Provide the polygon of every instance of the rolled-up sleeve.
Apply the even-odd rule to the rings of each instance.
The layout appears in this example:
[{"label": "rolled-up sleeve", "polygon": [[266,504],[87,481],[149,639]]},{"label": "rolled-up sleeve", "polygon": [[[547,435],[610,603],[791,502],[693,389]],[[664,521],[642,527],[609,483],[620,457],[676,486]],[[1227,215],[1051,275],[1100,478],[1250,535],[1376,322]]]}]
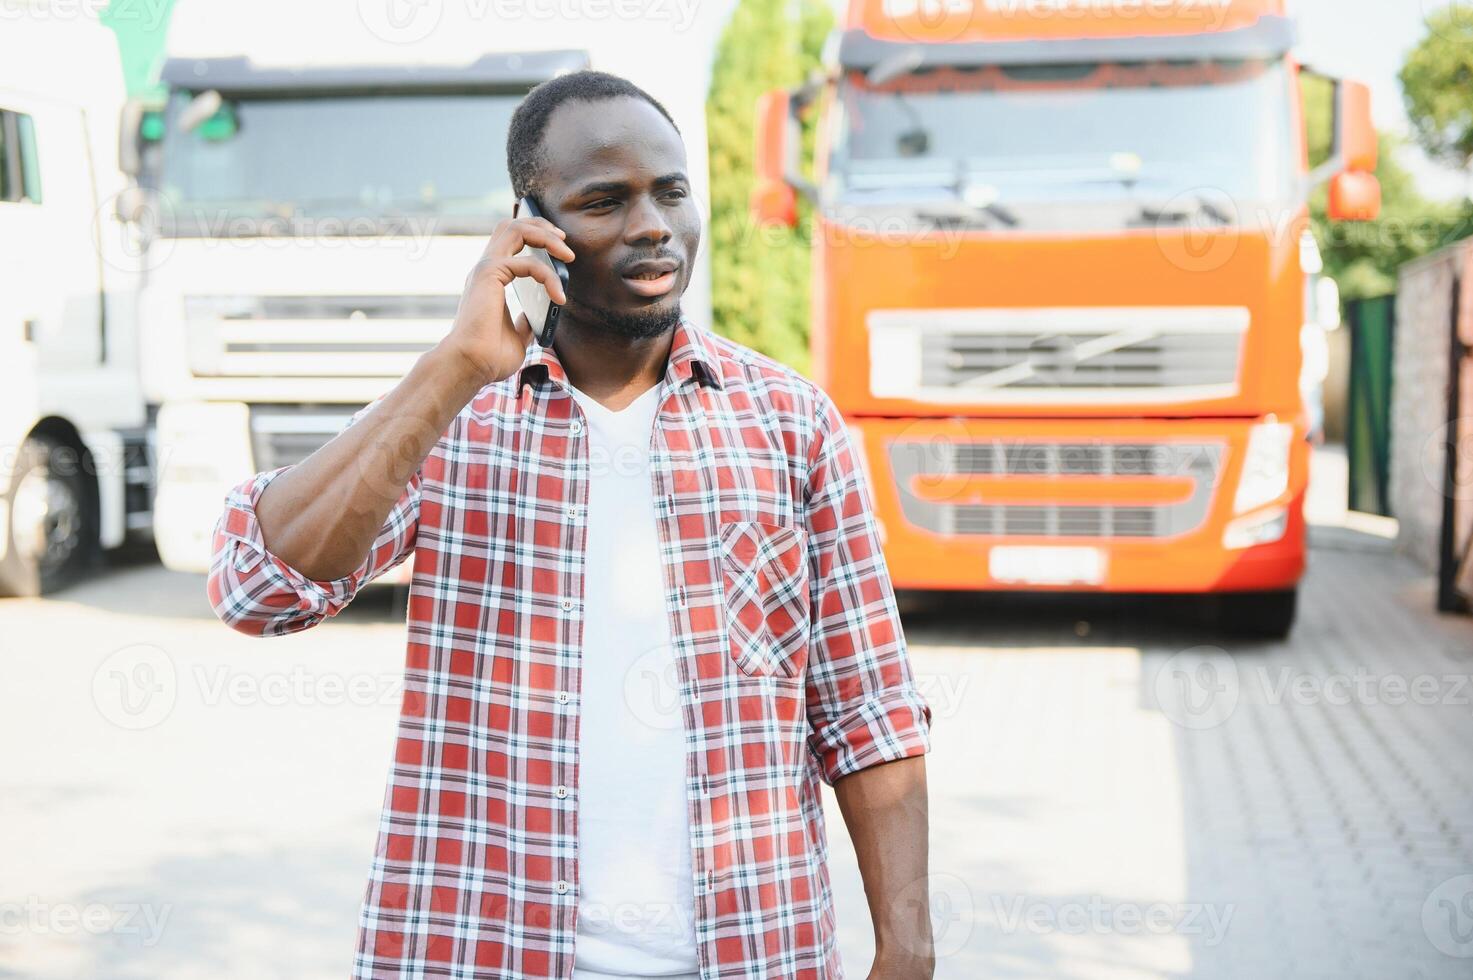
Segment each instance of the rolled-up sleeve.
[{"label": "rolled-up sleeve", "polygon": [[929,752],[931,709],[916,687],[906,652],[905,639],[872,508],[872,496],[841,417],[829,397],[819,389],[806,495],[811,624],[806,703],[811,728],[810,743],[825,783],[876,764]]},{"label": "rolled-up sleeve", "polygon": [[[282,467],[254,475],[230,490],[213,533],[212,560],[207,582],[208,598],[218,618],[239,632],[257,636],[281,635],[305,630],[343,610],[366,583],[395,567],[413,552],[420,511],[421,471],[415,473],[391,509],[362,565],[346,576],[330,580],[312,580],[267,550],[257,518],[256,505],[267,486],[290,467]],[[356,422],[372,405],[358,411],[348,424]]]}]

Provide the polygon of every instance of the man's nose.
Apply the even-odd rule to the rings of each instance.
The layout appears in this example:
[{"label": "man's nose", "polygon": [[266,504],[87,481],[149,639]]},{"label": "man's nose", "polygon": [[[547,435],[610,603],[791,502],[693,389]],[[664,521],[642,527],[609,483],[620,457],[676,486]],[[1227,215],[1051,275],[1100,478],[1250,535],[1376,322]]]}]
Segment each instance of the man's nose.
[{"label": "man's nose", "polygon": [[630,245],[647,244],[665,244],[672,236],[672,231],[658,203],[649,195],[639,195],[634,200],[629,210],[626,224],[625,243]]}]

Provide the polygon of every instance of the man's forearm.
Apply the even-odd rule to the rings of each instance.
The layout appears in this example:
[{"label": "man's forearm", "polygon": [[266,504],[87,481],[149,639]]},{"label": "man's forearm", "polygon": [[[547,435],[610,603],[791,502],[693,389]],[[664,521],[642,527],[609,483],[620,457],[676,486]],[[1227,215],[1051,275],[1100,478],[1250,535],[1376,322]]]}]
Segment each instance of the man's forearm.
[{"label": "man's forearm", "polygon": [[838,779],[834,784],[835,795],[855,848],[875,931],[876,947],[875,968],[871,975],[893,980],[923,980],[932,976],[934,962],[928,892],[928,810],[924,757],[918,756],[869,767]]},{"label": "man's forearm", "polygon": [[311,579],[328,580],[348,575],[365,560],[392,507],[450,423],[482,385],[466,361],[442,344],[422,355],[408,373],[374,408],[307,458],[271,482],[257,502],[256,514],[265,544],[275,556]]}]

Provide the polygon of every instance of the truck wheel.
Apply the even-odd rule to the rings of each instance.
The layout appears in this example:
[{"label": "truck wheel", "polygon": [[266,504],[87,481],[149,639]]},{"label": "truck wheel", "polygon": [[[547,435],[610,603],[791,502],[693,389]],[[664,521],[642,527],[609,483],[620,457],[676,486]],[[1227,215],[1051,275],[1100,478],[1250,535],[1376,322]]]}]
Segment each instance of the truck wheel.
[{"label": "truck wheel", "polygon": [[32,596],[51,593],[73,582],[91,562],[95,554],[99,531],[86,490],[87,476],[74,449],[48,436],[31,436],[21,448],[5,498],[7,540],[4,555],[0,560],[0,596]]},{"label": "truck wheel", "polygon": [[1226,593],[1208,597],[1211,624],[1226,632],[1242,636],[1266,639],[1286,639],[1291,632],[1297,613],[1298,589],[1259,592]]}]

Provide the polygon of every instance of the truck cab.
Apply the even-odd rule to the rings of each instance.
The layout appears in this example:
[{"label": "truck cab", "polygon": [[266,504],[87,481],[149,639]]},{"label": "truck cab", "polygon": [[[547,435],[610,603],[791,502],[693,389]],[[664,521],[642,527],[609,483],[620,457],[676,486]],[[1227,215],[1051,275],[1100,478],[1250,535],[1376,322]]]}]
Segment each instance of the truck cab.
[{"label": "truck cab", "polygon": [[[599,21],[573,25],[499,17],[493,8],[439,10],[423,36],[405,37],[409,25],[323,9],[307,12],[301,29],[283,33],[255,2],[179,8],[172,22],[161,70],[166,99],[141,113],[134,154],[148,198],[136,217],[148,234],[142,302],[144,392],[156,409],[159,469],[154,536],[164,565],[179,571],[207,572],[211,535],[227,492],[250,474],[298,463],[338,433],[357,410],[391,388],[451,328],[465,278],[514,202],[506,166],[506,133],[514,109],[531,87],[556,75],[590,66],[619,72],[658,92],[662,71],[639,54],[640,23]],[[691,145],[693,184],[705,191],[704,108],[694,89],[667,102]],[[709,309],[709,278],[701,271],[686,298],[694,313]],[[412,562],[379,580],[391,584],[408,575]],[[296,19],[297,6],[275,3],[271,9]]]},{"label": "truck cab", "polygon": [[127,94],[115,35],[93,17],[57,17],[39,9],[0,30],[0,262],[5,286],[0,289],[0,489],[0,597],[49,593],[74,581],[102,551],[123,545],[131,535],[147,539],[152,483],[145,404],[137,378],[136,302],[141,262],[136,238],[117,210],[132,184],[119,163],[119,125]]},{"label": "truck cab", "polygon": [[[1167,5],[993,0],[856,0],[825,52],[825,72],[797,91],[768,93],[759,103],[756,220],[791,224],[798,192],[814,201],[812,347],[814,372],[844,414],[869,473],[893,579],[900,588],[1215,593],[1252,629],[1277,636],[1289,630],[1305,560],[1304,495],[1308,471],[1310,419],[1301,390],[1301,338],[1306,321],[1308,193],[1329,180],[1331,218],[1364,221],[1377,214],[1376,143],[1365,86],[1334,80],[1337,132],[1332,160],[1310,169],[1294,29],[1281,0],[1205,0]],[[815,180],[804,180],[796,162],[797,120],[811,107],[818,111]]]}]

